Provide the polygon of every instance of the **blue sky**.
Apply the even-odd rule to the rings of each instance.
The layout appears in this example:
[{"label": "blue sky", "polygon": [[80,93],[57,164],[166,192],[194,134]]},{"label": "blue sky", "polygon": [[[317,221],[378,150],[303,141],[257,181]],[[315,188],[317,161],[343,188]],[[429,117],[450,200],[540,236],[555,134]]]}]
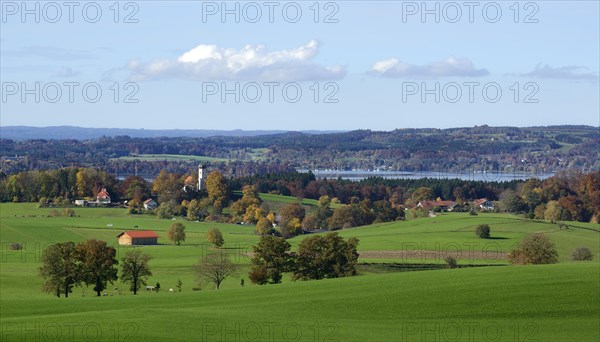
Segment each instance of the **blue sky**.
[{"label": "blue sky", "polygon": [[20,1],[2,1],[0,70],[2,79],[1,125],[112,127],[159,129],[233,129],[342,130],[363,128],[381,130],[409,127],[451,127],[487,124],[519,126],[566,124],[599,125],[599,6],[597,1],[473,2],[405,2],[394,1],[252,2],[220,2],[178,1],[119,1],[118,12],[113,1],[77,2],[70,8],[61,3],[28,1],[23,9]]}]

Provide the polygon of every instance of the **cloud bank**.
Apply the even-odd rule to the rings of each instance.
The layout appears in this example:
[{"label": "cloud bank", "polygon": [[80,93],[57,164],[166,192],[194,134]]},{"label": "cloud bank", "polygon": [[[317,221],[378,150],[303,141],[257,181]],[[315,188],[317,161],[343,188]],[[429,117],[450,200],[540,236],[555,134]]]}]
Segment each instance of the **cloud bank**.
[{"label": "cloud bank", "polygon": [[518,74],[518,76],[531,77],[550,79],[575,80],[599,80],[599,74],[588,71],[588,68],[581,66],[572,65],[560,67],[553,67],[546,64],[543,66],[540,62],[531,72]]},{"label": "cloud bank", "polygon": [[450,57],[445,60],[423,65],[407,64],[395,58],[392,58],[374,63],[369,73],[373,75],[392,78],[425,77],[480,77],[490,75],[487,69],[477,69],[469,59],[465,58],[460,58]]},{"label": "cloud bank", "polygon": [[134,81],[154,80],[168,78],[177,78],[197,80],[235,80],[258,81],[303,81],[332,80],[344,78],[346,72],[345,68],[339,65],[327,66],[318,65],[312,61],[318,55],[318,44],[315,40],[311,40],[305,45],[295,48],[269,52],[264,45],[247,45],[240,49],[222,47],[215,45],[199,45],[181,55],[175,59],[156,60],[148,63],[144,63],[138,60],[133,60],[128,63],[127,68],[131,73],[130,78]]}]

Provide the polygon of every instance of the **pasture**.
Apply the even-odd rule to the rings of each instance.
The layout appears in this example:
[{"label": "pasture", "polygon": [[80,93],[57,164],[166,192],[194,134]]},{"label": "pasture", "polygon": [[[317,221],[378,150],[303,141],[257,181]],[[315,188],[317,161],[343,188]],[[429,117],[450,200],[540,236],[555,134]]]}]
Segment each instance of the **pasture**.
[{"label": "pasture", "polygon": [[[512,215],[446,213],[430,218],[373,225],[340,231],[341,236],[360,238],[359,252],[369,257],[361,257],[358,262],[391,263],[444,263],[443,259],[420,255],[412,258],[414,251],[442,252],[469,251],[508,251],[531,232],[545,232],[557,246],[561,263],[556,265],[479,267],[412,272],[365,271],[359,277],[293,283],[286,275],[282,284],[262,286],[251,285],[247,277],[249,261],[247,254],[258,240],[253,226],[164,220],[148,215],[127,215],[126,209],[74,208],[78,217],[48,217],[51,209],[39,209],[36,204],[0,204],[0,240],[2,247],[0,278],[0,296],[2,341],[37,340],[165,341],[169,340],[192,341],[434,341],[446,340],[461,341],[594,341],[600,339],[600,270],[598,259],[600,240],[598,225],[568,222],[568,228],[560,230],[556,224],[524,220]],[[152,255],[150,285],[160,282],[162,290],[158,293],[142,292],[133,297],[126,285],[118,282],[108,288],[108,297],[95,297],[91,288],[76,287],[68,300],[41,292],[42,279],[37,275],[41,250],[50,243],[66,241],[84,241],[91,238],[104,240],[117,249],[119,260],[129,247],[119,247],[115,235],[129,229],[151,229],[159,234],[159,245],[141,247],[144,252]],[[192,287],[198,287],[191,266],[213,248],[205,240],[206,231],[216,227],[223,232],[227,250],[240,266],[239,274],[226,280],[219,291],[204,283],[201,291],[192,291]],[[184,222],[188,239],[180,246],[171,245],[166,238],[166,231],[172,222]],[[586,245],[596,255],[593,262],[570,262],[572,249]],[[494,260],[479,254],[466,254],[471,257],[459,258],[459,264],[507,264],[504,259]],[[474,233],[475,226],[482,223],[490,224],[494,239],[480,240]],[[182,292],[169,293],[179,278],[184,283]],[[11,251],[8,245],[13,242],[23,243],[23,251]],[[294,249],[305,236],[289,239]],[[244,277],[245,287],[239,286]]]}]

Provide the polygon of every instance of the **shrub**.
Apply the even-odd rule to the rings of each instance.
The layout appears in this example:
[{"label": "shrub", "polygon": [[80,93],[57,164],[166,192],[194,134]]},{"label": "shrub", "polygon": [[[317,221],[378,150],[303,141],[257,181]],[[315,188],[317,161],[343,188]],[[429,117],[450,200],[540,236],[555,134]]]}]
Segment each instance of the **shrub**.
[{"label": "shrub", "polygon": [[447,265],[447,267],[452,269],[454,268],[458,268],[457,260],[454,257],[450,256],[446,256],[444,259]]},{"label": "shrub", "polygon": [[70,208],[65,208],[63,211],[63,215],[67,217],[75,217],[76,215],[74,210]]},{"label": "shrub", "polygon": [[477,216],[478,215],[476,211],[473,209],[472,208],[469,212],[469,215],[473,216]]},{"label": "shrub", "polygon": [[509,255],[509,261],[514,264],[549,264],[558,263],[558,254],[554,244],[542,233],[536,233],[527,237],[523,240],[519,249],[512,251]]},{"label": "shrub", "polygon": [[486,224],[481,224],[477,226],[475,232],[478,237],[484,239],[489,239],[490,237],[490,226]]},{"label": "shrub", "polygon": [[593,255],[591,251],[591,250],[586,247],[580,247],[573,251],[572,256],[572,260],[575,261],[590,261],[593,259]]}]

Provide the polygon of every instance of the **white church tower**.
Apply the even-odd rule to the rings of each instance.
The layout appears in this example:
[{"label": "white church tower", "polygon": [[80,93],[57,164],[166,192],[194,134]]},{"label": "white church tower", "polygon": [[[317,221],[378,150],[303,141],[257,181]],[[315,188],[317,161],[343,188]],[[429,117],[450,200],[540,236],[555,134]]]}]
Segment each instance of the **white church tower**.
[{"label": "white church tower", "polygon": [[205,184],[206,178],[206,169],[205,165],[201,164],[200,164],[198,168],[198,190],[202,190],[206,188],[206,182]]}]

